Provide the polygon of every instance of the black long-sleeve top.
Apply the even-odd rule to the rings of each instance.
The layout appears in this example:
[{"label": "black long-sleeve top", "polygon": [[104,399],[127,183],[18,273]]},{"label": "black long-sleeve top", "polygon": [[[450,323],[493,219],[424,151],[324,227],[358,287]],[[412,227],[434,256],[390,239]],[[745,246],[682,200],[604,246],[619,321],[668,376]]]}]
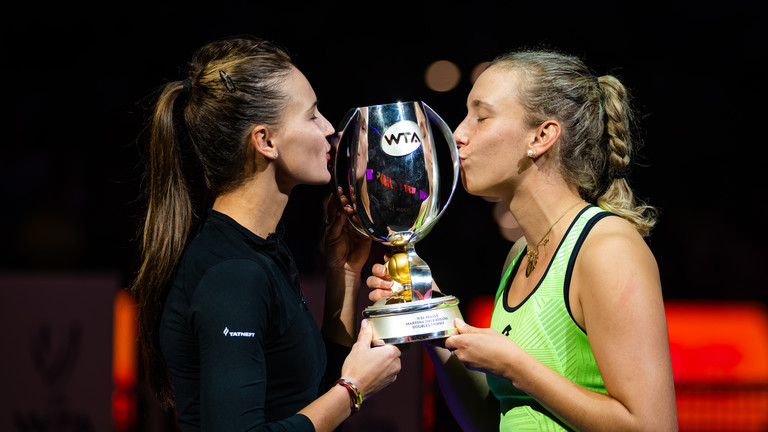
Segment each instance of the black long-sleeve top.
[{"label": "black long-sleeve top", "polygon": [[164,307],[160,327],[161,348],[173,383],[179,423],[183,431],[314,431],[309,418],[296,413],[318,397],[327,365],[326,351],[318,328],[301,292],[297,268],[282,238],[283,226],[263,240],[224,214],[210,209],[207,218],[184,253]]}]

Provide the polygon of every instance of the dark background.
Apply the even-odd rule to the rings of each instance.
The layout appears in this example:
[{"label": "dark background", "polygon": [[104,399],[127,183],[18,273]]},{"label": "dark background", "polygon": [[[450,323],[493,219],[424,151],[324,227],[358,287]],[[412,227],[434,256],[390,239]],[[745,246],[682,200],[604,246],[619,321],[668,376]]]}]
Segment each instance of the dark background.
[{"label": "dark background", "polygon": [[[647,3],[543,2],[420,2],[322,3],[221,1],[204,3],[139,1],[127,3],[23,3],[4,12],[0,31],[3,49],[0,61],[2,76],[0,179],[2,240],[0,272],[28,274],[116,273],[125,287],[130,284],[138,264],[137,235],[142,215],[141,183],[144,142],[141,138],[155,90],[166,82],[182,79],[181,68],[197,47],[220,37],[249,33],[284,45],[315,88],[323,114],[335,125],[350,107],[419,99],[430,105],[454,128],[463,118],[471,68],[507,50],[528,46],[547,46],[581,56],[597,74],[617,74],[632,92],[640,118],[643,146],[630,180],[638,195],[661,209],[661,220],[648,242],[659,264],[666,300],[757,301],[768,305],[764,270],[768,256],[764,218],[768,212],[765,196],[765,118],[766,6],[735,3],[670,2],[661,7],[647,7]],[[475,295],[493,295],[510,242],[501,237],[492,214],[494,204],[468,195],[459,187],[447,213],[416,249],[430,265],[441,288],[468,303]],[[328,187],[299,187],[286,210],[288,240],[302,272],[311,277],[320,273],[321,200],[331,191]],[[424,69],[435,60],[452,60],[463,72],[459,87],[448,93],[434,93],[423,84]],[[384,249],[377,248],[370,261],[379,261]]]},{"label": "dark background", "polygon": [[[350,107],[404,100],[424,100],[454,128],[463,117],[471,67],[504,51],[524,46],[548,46],[581,56],[599,74],[612,73],[621,77],[632,92],[641,118],[643,147],[630,181],[640,196],[661,209],[661,221],[649,242],[659,262],[667,299],[767,299],[762,269],[766,260],[764,217],[768,211],[763,190],[765,165],[765,5],[670,3],[662,7],[608,3],[528,3],[457,2],[453,7],[442,2],[296,4],[292,2],[221,1],[204,3],[168,2],[21,4],[4,17],[1,28],[3,45],[2,151],[0,155],[3,243],[0,253],[0,268],[11,271],[117,271],[128,285],[137,264],[136,232],[141,216],[142,133],[154,90],[165,82],[182,78],[180,70],[195,48],[216,38],[248,33],[283,44],[313,84],[324,115],[336,124]],[[447,214],[417,249],[433,268],[444,290],[459,295],[493,292],[508,244],[497,233],[490,204],[459,189]],[[304,272],[316,272],[321,199],[329,188],[298,188],[286,213],[293,249]],[[462,81],[456,89],[445,94],[427,90],[423,80],[424,68],[439,58],[450,60],[462,67]]]}]

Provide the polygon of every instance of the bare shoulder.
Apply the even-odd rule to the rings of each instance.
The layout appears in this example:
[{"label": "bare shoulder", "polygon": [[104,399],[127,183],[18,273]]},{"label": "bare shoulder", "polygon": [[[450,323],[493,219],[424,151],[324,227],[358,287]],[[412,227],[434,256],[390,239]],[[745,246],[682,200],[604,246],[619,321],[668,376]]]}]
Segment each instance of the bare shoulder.
[{"label": "bare shoulder", "polygon": [[587,268],[597,267],[596,270],[603,272],[615,266],[622,267],[626,265],[634,267],[641,265],[649,265],[655,269],[656,261],[644,238],[640,235],[631,223],[620,217],[606,217],[598,222],[586,238],[579,255],[583,265]]},{"label": "bare shoulder", "polygon": [[588,316],[590,312],[626,314],[630,310],[637,310],[651,306],[658,309],[662,300],[659,273],[656,261],[650,249],[643,238],[629,222],[619,217],[608,217],[599,221],[587,237],[579,253],[574,271],[574,289],[583,313]]}]

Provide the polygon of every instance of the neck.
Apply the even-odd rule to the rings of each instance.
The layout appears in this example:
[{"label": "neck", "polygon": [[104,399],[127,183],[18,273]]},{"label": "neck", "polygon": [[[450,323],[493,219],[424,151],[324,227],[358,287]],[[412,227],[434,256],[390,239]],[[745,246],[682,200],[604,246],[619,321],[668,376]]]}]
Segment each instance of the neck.
[{"label": "neck", "polygon": [[[509,208],[523,232],[528,244],[532,246],[538,242],[552,229],[551,235],[560,231],[562,222],[569,219],[567,215],[581,207],[576,203],[583,203],[577,191],[563,182],[550,182],[544,181],[534,188],[520,188],[509,201]],[[557,221],[557,226],[553,228],[553,226]]]},{"label": "neck", "polygon": [[260,237],[265,238],[271,233],[275,232],[277,225],[281,218],[289,197],[290,191],[286,192],[280,190],[275,182],[266,180],[263,176],[257,175],[246,183],[232,191],[218,196],[214,201],[213,209],[227,215],[244,227]]}]

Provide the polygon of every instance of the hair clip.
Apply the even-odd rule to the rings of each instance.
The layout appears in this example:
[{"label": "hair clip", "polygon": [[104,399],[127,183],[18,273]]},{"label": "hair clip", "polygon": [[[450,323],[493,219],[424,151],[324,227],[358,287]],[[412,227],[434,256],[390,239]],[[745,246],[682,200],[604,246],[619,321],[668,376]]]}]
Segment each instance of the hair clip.
[{"label": "hair clip", "polygon": [[191,92],[192,88],[192,84],[190,80],[185,78],[182,82],[182,93],[186,95],[187,95]]},{"label": "hair clip", "polygon": [[237,89],[234,83],[230,77],[226,72],[219,70],[220,77],[225,87],[229,93],[234,93],[238,90]]}]

